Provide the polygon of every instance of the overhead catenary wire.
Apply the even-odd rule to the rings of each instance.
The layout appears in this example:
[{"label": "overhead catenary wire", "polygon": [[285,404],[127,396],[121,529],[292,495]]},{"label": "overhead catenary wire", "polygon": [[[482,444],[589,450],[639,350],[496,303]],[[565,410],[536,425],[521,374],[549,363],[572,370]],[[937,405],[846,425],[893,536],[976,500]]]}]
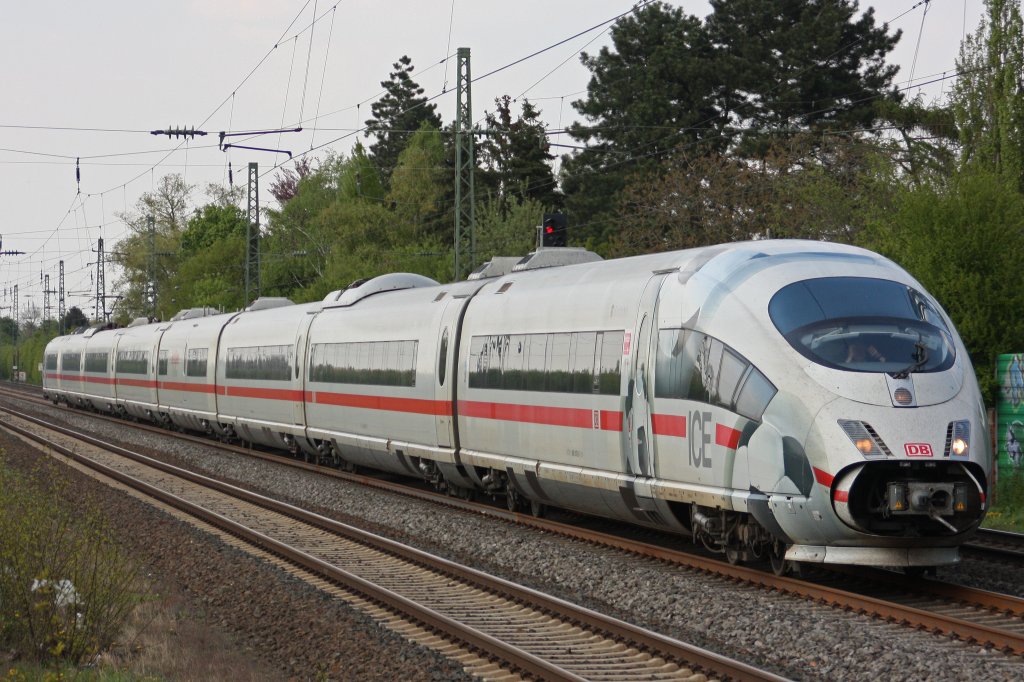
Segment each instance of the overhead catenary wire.
[{"label": "overhead catenary wire", "polygon": [[[302,11],[305,11],[309,4],[308,1],[303,7],[303,8],[289,26],[289,28],[284,31],[282,35],[282,39],[289,31],[292,27],[296,23],[298,18],[301,17]],[[166,158],[161,161],[162,162],[157,162],[151,171],[151,177],[153,177],[153,170],[157,167],[167,167]],[[111,191],[119,186],[121,189],[123,194],[125,194],[127,186],[132,180],[118,185],[110,190],[106,191]],[[354,130],[351,130],[345,135],[338,139],[343,139],[346,137],[350,137],[355,134],[362,131],[362,129],[358,129]],[[165,151],[172,153],[179,151],[181,145],[171,150],[163,150],[160,152],[149,151],[151,152],[144,152],[150,154],[158,153],[162,153]],[[244,79],[240,85],[248,81],[251,76],[258,68],[260,64],[258,64],[249,75]],[[320,116],[319,103],[317,112],[313,119],[315,121],[319,121],[321,117]],[[95,197],[97,194],[88,194],[83,197],[83,201],[88,201],[90,197]],[[272,53],[274,49],[278,48],[278,44],[275,44],[273,49],[269,50],[267,56],[266,54],[264,60]],[[336,4],[329,10],[327,10],[332,12],[332,23],[334,16],[334,11],[338,4]],[[485,77],[491,74],[486,74],[475,79],[474,78],[474,82],[480,79]],[[102,203],[103,196],[106,192],[100,192],[99,195]],[[234,90],[231,95],[232,99],[232,105],[234,105]],[[441,60],[438,64],[442,64],[446,65],[446,60]],[[564,95],[559,97],[560,101],[564,103]],[[188,164],[188,161],[186,159],[186,164],[195,166],[196,168],[199,164]],[[320,145],[315,147],[318,149],[322,148],[326,145]],[[563,126],[559,125],[557,130],[561,131]],[[333,129],[327,128],[320,128],[320,130],[331,130]],[[311,152],[313,149],[314,145],[311,139]],[[196,150],[200,148],[199,146],[191,148],[192,150]],[[507,68],[515,63],[502,67]],[[916,7],[925,3],[919,3],[914,7]],[[908,12],[912,10],[915,8],[911,8]],[[279,39],[278,43],[281,43],[281,40]],[[214,115],[217,111],[215,108]],[[85,160],[83,157],[83,162]],[[85,165],[84,163],[81,165]],[[496,73],[497,71],[493,72]],[[358,110],[358,104],[357,107]]]}]

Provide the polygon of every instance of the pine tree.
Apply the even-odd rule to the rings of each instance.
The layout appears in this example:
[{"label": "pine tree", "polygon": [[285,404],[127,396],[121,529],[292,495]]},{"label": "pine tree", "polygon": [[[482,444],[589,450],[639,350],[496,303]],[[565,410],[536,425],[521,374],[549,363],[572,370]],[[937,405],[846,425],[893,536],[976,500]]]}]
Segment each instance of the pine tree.
[{"label": "pine tree", "polygon": [[402,56],[393,66],[394,70],[387,81],[380,82],[387,93],[370,106],[373,118],[366,121],[366,135],[376,138],[369,148],[371,158],[377,166],[384,186],[389,186],[391,175],[401,153],[411,136],[418,131],[424,122],[436,129],[441,129],[441,121],[435,110],[436,106],[423,96],[424,90],[410,77],[414,69],[409,56]]},{"label": "pine tree", "polygon": [[603,48],[597,55],[582,54],[581,61],[592,73],[586,98],[572,104],[588,123],[569,126],[568,133],[586,148],[563,162],[563,185],[571,218],[583,235],[600,242],[612,225],[596,221],[610,210],[616,196],[631,175],[642,177],[657,172],[658,165],[672,153],[696,148],[701,142],[713,147],[720,144],[723,121],[714,103],[719,80],[712,45],[699,18],[657,1],[618,21],[611,30],[612,46]]},{"label": "pine tree", "polygon": [[886,26],[876,27],[872,7],[859,16],[857,0],[711,0],[712,11],[706,26],[716,47],[716,67],[721,75],[719,106],[739,132],[736,139],[745,143],[743,151],[756,157],[771,145],[771,139],[797,131],[830,129],[837,132],[870,127],[879,117],[885,102],[899,102],[899,95],[890,85],[899,67],[885,64],[885,58],[900,38],[900,31],[890,36]]},{"label": "pine tree", "polygon": [[513,121],[511,109],[512,98],[507,95],[495,99],[496,111],[485,115],[489,135],[482,139],[477,148],[481,169],[478,174],[477,190],[479,195],[484,194],[480,190],[491,191],[497,201],[500,215],[507,216],[512,204],[521,204],[527,200],[535,200],[550,211],[559,206],[561,201],[551,163],[554,157],[551,153],[543,122],[539,120],[539,111],[527,100],[523,100],[521,114]]}]

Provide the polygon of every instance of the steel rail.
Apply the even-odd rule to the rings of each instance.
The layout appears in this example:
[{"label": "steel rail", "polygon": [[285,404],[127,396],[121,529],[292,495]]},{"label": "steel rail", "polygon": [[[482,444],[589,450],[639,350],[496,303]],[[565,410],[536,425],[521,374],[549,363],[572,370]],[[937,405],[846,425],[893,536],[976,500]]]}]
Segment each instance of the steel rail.
[{"label": "steel rail", "polygon": [[[368,485],[380,489],[502,519],[597,545],[620,550],[682,566],[709,574],[845,609],[955,637],[1016,654],[1024,654],[1024,635],[963,619],[789,577],[770,574],[758,569],[728,563],[643,542],[620,537],[455,498],[434,492],[414,489],[365,476],[343,472],[251,449],[211,442],[207,439],[185,435],[188,440],[245,454]],[[1024,600],[981,590],[926,580],[913,581],[891,573],[885,573],[884,580],[917,592],[1006,613],[1024,615]],[[182,436],[157,427],[143,426],[142,428],[177,437]],[[124,421],[96,415],[114,421]],[[873,573],[877,578],[884,572]]]}]

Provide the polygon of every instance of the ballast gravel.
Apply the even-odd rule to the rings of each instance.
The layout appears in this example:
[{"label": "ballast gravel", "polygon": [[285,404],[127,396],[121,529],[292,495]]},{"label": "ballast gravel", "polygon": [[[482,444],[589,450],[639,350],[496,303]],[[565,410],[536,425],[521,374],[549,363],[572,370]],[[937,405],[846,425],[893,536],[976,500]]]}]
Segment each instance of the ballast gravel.
[{"label": "ballast gravel", "polygon": [[[1024,680],[1024,659],[788,596],[730,582],[684,569],[454,510],[292,468],[99,421],[64,409],[50,412],[49,417],[164,459],[256,490],[344,521],[358,524],[424,550],[462,562],[559,597],[795,679],[854,680],[881,679],[928,680]],[[996,590],[1021,584],[1012,567],[969,560],[959,566],[939,569],[943,579]],[[258,640],[260,627],[270,627],[270,620],[237,613],[243,624],[228,625]],[[302,613],[322,620],[324,611],[338,606],[308,593]],[[211,550],[210,561],[221,560],[226,574],[237,565],[235,558]],[[415,679],[451,679],[434,664]],[[300,679],[308,679],[297,670],[316,671],[315,663],[287,663]],[[308,655],[321,663],[331,650],[310,645]],[[316,633],[316,628],[302,627],[302,633]]]}]

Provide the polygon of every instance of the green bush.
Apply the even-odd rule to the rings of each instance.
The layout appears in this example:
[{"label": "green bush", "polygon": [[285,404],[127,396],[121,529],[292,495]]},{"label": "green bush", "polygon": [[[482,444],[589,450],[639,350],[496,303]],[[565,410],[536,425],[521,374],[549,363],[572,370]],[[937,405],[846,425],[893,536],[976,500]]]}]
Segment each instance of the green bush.
[{"label": "green bush", "polygon": [[113,542],[97,501],[73,498],[66,480],[55,479],[51,471],[36,470],[26,474],[10,468],[0,450],[0,646],[26,661],[62,660],[77,665],[109,647],[122,630],[142,592],[141,573],[136,563]]},{"label": "green bush", "polygon": [[998,481],[995,494],[994,504],[985,519],[984,526],[988,528],[1020,532],[1024,532],[1024,477],[1008,471],[1004,470]]}]

